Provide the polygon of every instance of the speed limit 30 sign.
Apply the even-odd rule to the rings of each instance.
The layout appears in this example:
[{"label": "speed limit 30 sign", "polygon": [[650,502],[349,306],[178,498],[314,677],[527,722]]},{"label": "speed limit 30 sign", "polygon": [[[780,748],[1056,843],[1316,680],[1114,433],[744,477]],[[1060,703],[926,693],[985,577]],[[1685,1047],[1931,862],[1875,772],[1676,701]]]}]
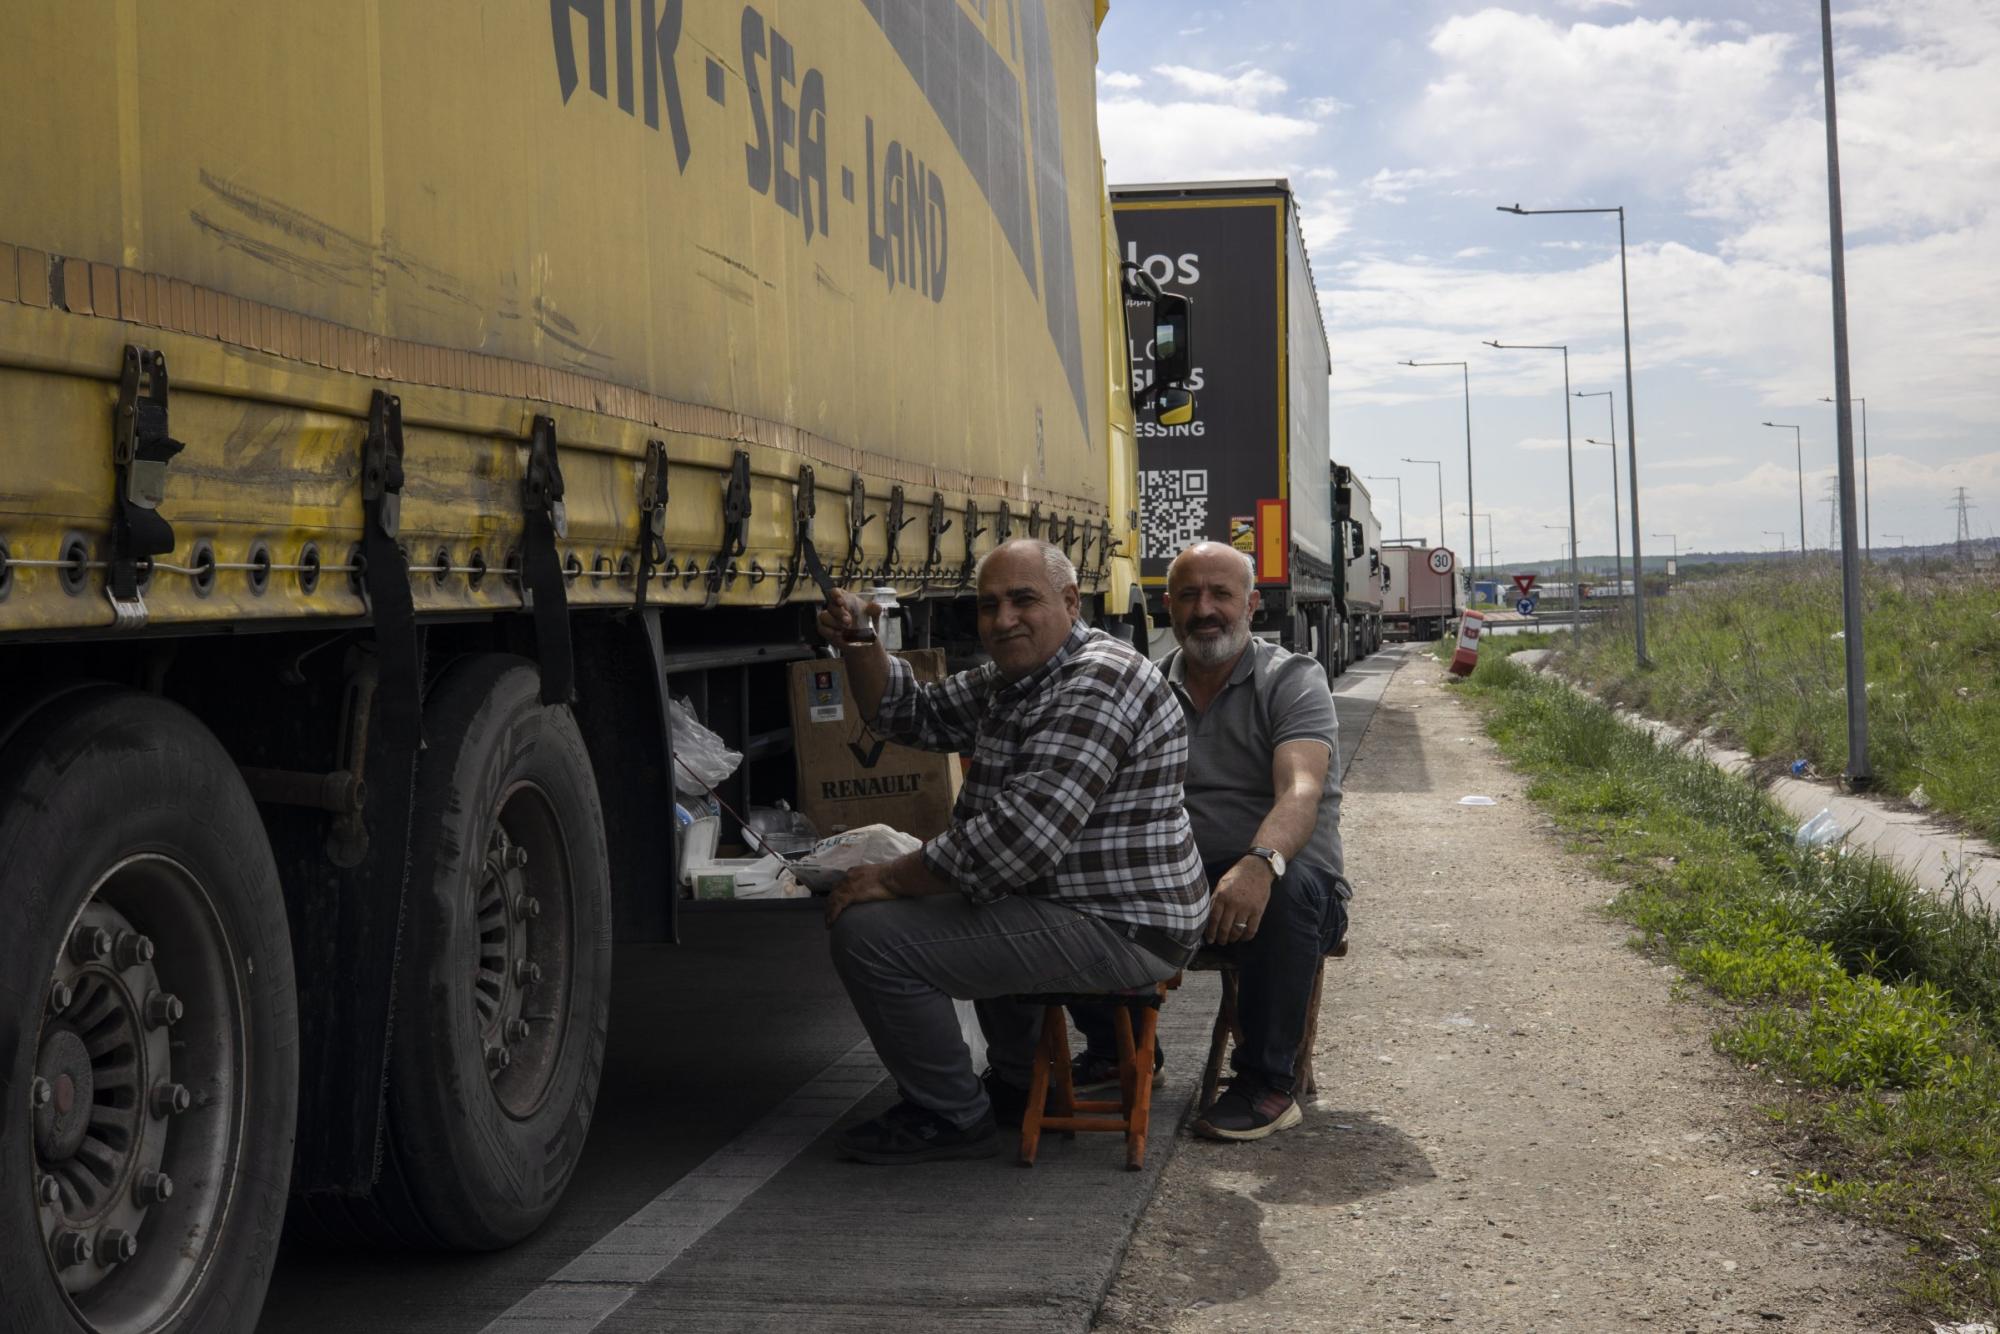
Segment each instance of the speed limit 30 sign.
[{"label": "speed limit 30 sign", "polygon": [[1455,567],[1455,558],[1453,552],[1441,547],[1430,550],[1428,557],[1429,568],[1438,575],[1445,575],[1451,573]]}]

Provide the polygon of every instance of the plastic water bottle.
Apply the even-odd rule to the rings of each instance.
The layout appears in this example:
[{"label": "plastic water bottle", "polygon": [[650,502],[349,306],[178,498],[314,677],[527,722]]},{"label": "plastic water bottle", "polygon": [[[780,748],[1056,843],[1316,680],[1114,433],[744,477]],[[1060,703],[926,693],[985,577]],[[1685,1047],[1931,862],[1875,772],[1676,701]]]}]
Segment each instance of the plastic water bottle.
[{"label": "plastic water bottle", "polygon": [[901,622],[896,590],[888,586],[879,586],[869,590],[865,595],[868,601],[881,609],[882,613],[878,626],[878,633],[883,649],[887,651],[900,650],[903,646]]}]

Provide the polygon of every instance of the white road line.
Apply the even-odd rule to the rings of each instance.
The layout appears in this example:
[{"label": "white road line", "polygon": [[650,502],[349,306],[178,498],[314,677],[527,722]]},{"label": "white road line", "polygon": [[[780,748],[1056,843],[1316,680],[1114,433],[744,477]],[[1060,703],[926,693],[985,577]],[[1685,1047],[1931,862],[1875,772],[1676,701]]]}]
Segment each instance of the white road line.
[{"label": "white road line", "polygon": [[487,1326],[481,1334],[588,1334],[793,1160],[880,1082],[885,1073],[870,1043],[865,1040],[849,1050],[753,1126],[693,1169]]}]

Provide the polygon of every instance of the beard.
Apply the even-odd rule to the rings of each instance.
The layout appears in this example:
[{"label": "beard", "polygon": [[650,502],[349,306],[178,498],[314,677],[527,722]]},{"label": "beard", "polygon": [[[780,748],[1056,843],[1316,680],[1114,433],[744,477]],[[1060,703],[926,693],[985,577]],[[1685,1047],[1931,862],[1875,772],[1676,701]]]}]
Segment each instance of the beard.
[{"label": "beard", "polygon": [[1251,637],[1247,619],[1224,628],[1224,633],[1214,638],[1200,638],[1190,634],[1178,636],[1181,649],[1194,664],[1206,668],[1216,667],[1231,661],[1245,649]]}]

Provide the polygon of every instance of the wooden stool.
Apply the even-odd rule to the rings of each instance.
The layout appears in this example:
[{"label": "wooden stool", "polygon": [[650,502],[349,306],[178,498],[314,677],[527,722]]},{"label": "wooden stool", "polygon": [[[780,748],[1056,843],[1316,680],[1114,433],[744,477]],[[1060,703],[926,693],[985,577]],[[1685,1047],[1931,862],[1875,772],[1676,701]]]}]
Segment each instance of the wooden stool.
[{"label": "wooden stool", "polygon": [[[1021,1130],[1019,1162],[1025,1167],[1033,1167],[1042,1132],[1115,1132],[1125,1135],[1127,1169],[1136,1171],[1143,1167],[1150,1115],[1155,1040],[1159,1008],[1168,990],[1179,983],[1179,976],[1148,988],[1110,993],[1038,994],[1013,997],[1019,1002],[1045,1006],[1042,1033],[1034,1061]],[[1075,1092],[1068,1037],[1068,1005],[1111,1005],[1119,1054],[1120,1098],[1078,1100]],[[1055,1111],[1048,1110],[1052,1091]]]},{"label": "wooden stool", "polygon": [[[1222,1067],[1232,1040],[1240,1044],[1242,1036],[1238,1014],[1239,980],[1237,964],[1219,951],[1203,947],[1187,966],[1188,971],[1215,971],[1222,977],[1222,995],[1196,1106],[1198,1112],[1205,1112],[1217,1095]],[[1294,1063],[1295,1093],[1300,1099],[1309,1098],[1316,1092],[1313,1056],[1326,959],[1346,957],[1349,948],[1344,938],[1322,957],[1316,970],[1308,1010],[1306,1026]]]}]

